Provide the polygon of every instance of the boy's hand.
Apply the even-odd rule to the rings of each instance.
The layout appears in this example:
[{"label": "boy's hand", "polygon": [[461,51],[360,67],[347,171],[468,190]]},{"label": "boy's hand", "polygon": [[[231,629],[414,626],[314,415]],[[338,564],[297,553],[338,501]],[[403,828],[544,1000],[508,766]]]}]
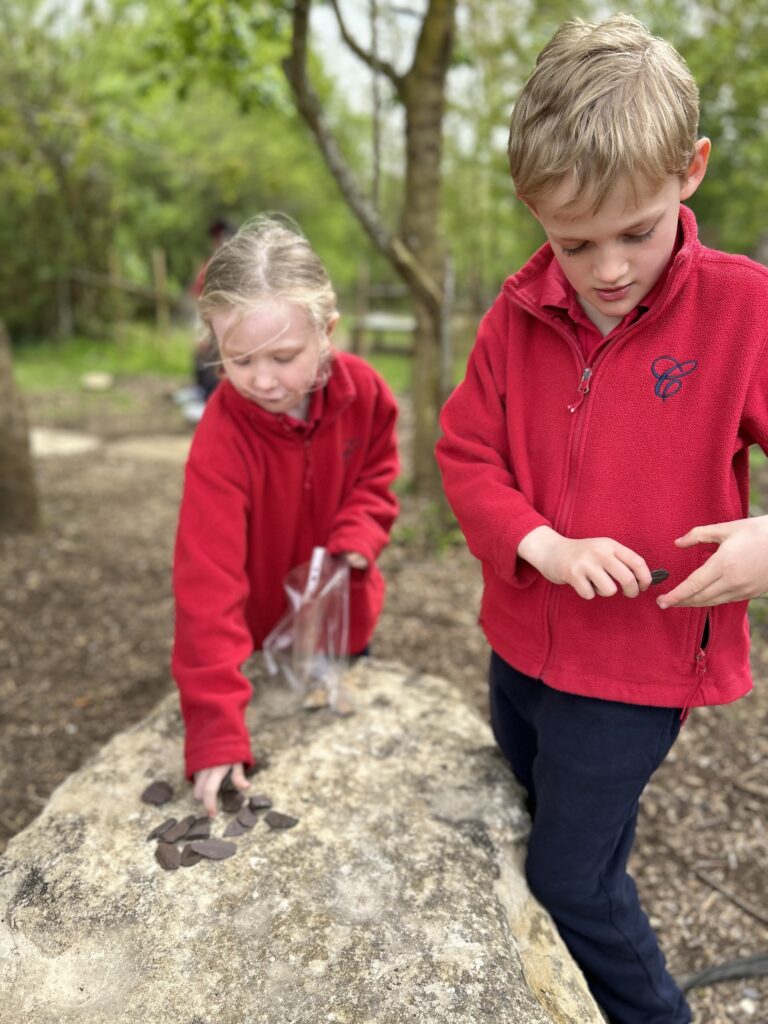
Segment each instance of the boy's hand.
[{"label": "boy's hand", "polygon": [[245,776],[242,763],[217,765],[204,769],[194,774],[194,797],[202,802],[204,809],[210,818],[215,817],[217,812],[217,795],[222,782],[231,768],[231,782],[239,790],[244,791],[250,788],[250,783]]},{"label": "boy's hand", "polygon": [[635,597],[651,585],[651,573],[643,558],[628,548],[609,538],[568,539],[547,526],[539,526],[525,536],[518,547],[518,555],[536,568],[552,583],[571,585],[582,598],[589,600],[596,595],[606,597],[615,595],[619,588],[626,597]]},{"label": "boy's hand", "polygon": [[768,515],[741,520],[696,527],[674,542],[677,546],[685,548],[704,543],[719,544],[718,548],[707,561],[672,590],[656,599],[661,609],[676,606],[697,607],[717,605],[728,602],[748,600],[768,590]]}]

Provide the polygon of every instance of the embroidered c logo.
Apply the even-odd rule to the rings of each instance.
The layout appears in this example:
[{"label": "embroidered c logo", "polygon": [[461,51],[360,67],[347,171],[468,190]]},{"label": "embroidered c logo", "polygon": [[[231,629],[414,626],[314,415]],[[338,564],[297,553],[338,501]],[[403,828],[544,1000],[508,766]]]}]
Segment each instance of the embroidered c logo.
[{"label": "embroidered c logo", "polygon": [[652,364],[651,371],[656,380],[653,393],[664,401],[676,394],[682,389],[682,378],[694,371],[697,367],[699,361],[692,359],[681,362],[669,355],[664,355],[656,358]]}]

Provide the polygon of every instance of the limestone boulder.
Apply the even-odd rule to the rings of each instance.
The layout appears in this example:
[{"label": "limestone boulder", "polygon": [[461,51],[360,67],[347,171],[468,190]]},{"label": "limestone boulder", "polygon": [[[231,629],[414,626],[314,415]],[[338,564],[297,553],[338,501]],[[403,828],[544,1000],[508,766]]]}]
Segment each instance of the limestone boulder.
[{"label": "limestone boulder", "polygon": [[[373,660],[350,673],[355,712],[344,718],[326,710],[307,712],[281,684],[258,680],[248,719],[256,749],[266,754],[266,767],[252,778],[252,791],[268,795],[275,809],[299,819],[292,828],[269,828],[261,811],[255,826],[233,839],[237,851],[229,859],[164,870],[155,858],[157,842],[146,837],[163,819],[201,813],[182,772],[182,729],[175,694],[163,701],[147,719],[116,737],[54,793],[43,813],[10,843],[0,862],[0,1020],[5,1024],[506,1024],[599,1024],[602,1018],[547,915],[527,892],[521,866],[528,826],[519,790],[494,746],[489,728],[446,681]],[[175,796],[162,807],[141,803],[141,793],[154,779],[170,782]],[[219,813],[212,834],[220,837],[234,815]]]}]

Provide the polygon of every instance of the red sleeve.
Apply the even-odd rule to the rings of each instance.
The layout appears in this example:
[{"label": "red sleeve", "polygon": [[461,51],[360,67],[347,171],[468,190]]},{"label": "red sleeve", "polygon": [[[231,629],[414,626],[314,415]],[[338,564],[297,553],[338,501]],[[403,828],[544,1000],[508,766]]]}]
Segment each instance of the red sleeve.
[{"label": "red sleeve", "polygon": [[207,259],[201,266],[197,272],[193,282],[189,289],[195,298],[199,298],[202,293],[209,261]]},{"label": "red sleeve", "polygon": [[503,346],[486,316],[482,323],[468,364],[466,378],[455,390],[443,408],[440,419],[443,435],[437,444],[436,453],[446,495],[472,552],[479,560],[492,566],[497,575],[510,584],[524,586],[531,582],[537,570],[517,557],[517,549],[523,537],[540,525],[551,525],[532,506],[517,486],[511,460],[506,418],[505,372]]},{"label": "red sleeve", "polygon": [[331,553],[357,552],[365,556],[371,564],[375,562],[386,544],[393,524],[398,512],[398,502],[390,488],[399,471],[395,429],[397,414],[397,405],[393,395],[382,379],[377,376],[373,378],[374,392],[370,399],[373,403],[373,413],[369,426],[365,456],[354,484],[344,502],[334,517],[326,546]]},{"label": "red sleeve", "polygon": [[246,571],[247,529],[250,502],[245,469],[232,439],[216,444],[196,436],[188,461],[175,548],[173,575],[176,617],[172,670],[180,692],[181,709],[185,725],[185,751],[186,773],[190,778],[196,771],[219,764],[242,762],[249,766],[253,761],[243,713],[253,690],[240,668],[252,652],[253,642],[245,618],[245,606],[250,591]]}]

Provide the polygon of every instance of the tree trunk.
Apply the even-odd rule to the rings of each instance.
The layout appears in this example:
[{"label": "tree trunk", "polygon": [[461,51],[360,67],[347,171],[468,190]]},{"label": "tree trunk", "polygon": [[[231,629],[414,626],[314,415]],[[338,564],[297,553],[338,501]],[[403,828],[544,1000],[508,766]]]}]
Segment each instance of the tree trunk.
[{"label": "tree trunk", "polygon": [[439,285],[442,299],[440,303],[431,302],[411,286],[411,296],[416,318],[414,362],[414,478],[419,490],[433,494],[440,493],[439,477],[434,457],[434,447],[438,434],[438,417],[443,398],[441,383],[441,361],[442,317],[448,313],[442,292],[445,275],[445,256],[440,237],[442,132],[447,75],[452,50],[455,7],[453,0],[432,0],[424,19],[413,66],[405,79],[403,94],[406,116],[406,173],[402,225],[403,240],[428,277]]},{"label": "tree trunk", "polygon": [[312,0],[294,0],[291,54],[282,64],[292,88],[297,109],[315,135],[323,155],[347,203],[379,250],[385,254],[408,288],[416,321],[414,344],[413,385],[415,420],[413,485],[420,491],[439,498],[441,490],[433,452],[438,432],[438,415],[441,402],[441,340],[445,334],[442,319],[446,314],[443,291],[445,277],[444,256],[439,236],[440,212],[442,129],[447,75],[453,46],[456,0],[429,0],[421,25],[414,60],[408,73],[400,76],[388,62],[359,46],[347,31],[337,0],[332,0],[343,39],[353,52],[373,69],[388,78],[406,114],[406,175],[399,237],[389,231],[355,179],[325,119],[322,106],[307,77],[308,27]]},{"label": "tree trunk", "polygon": [[39,527],[39,506],[30,448],[27,421],[21,396],[14,383],[10,340],[4,324],[0,320],[0,533],[4,534],[33,531]]}]

